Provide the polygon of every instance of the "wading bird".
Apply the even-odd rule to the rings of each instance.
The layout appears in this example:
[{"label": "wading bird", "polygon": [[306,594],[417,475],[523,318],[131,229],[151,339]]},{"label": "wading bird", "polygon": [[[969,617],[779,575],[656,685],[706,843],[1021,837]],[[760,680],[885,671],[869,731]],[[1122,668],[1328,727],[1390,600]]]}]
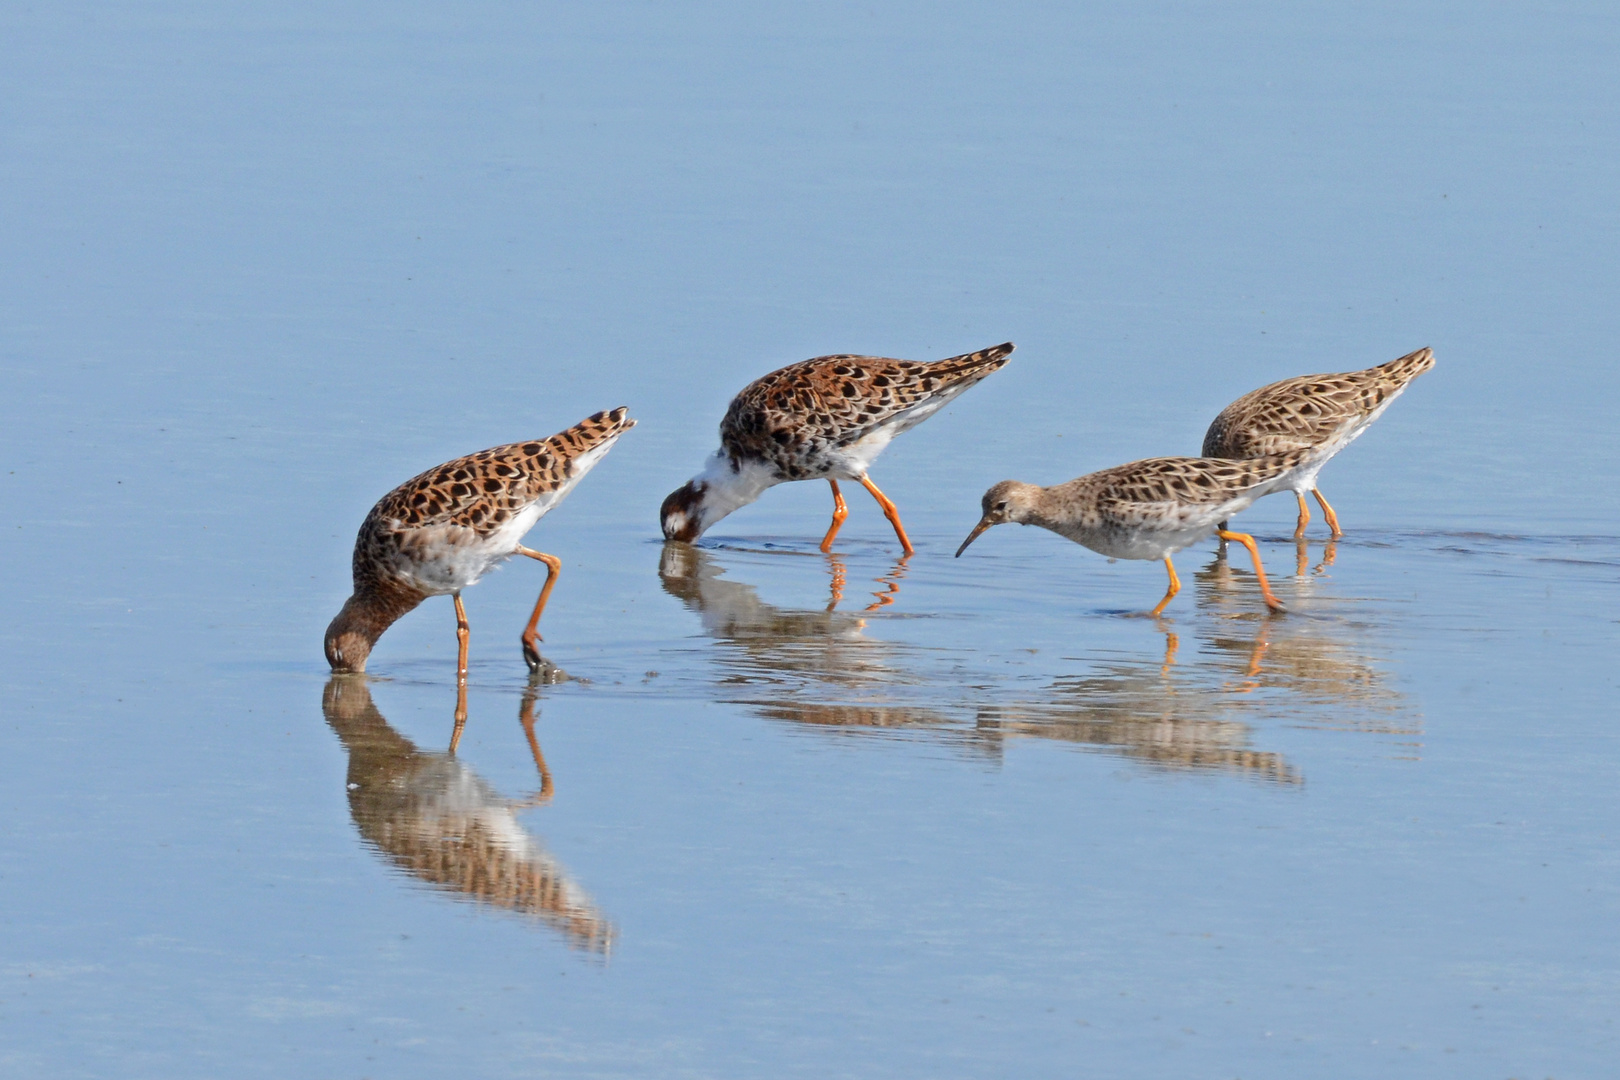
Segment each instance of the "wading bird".
[{"label": "wading bird", "polygon": [[1170,555],[1213,533],[1245,545],[1253,558],[1258,583],[1268,606],[1279,613],[1285,609],[1269,588],[1256,544],[1249,534],[1230,532],[1219,525],[1264,495],[1289,485],[1292,472],[1308,459],[1305,450],[1243,461],[1196,458],[1151,458],[1095,472],[1063,484],[1045,488],[1008,479],[991,487],[982,498],[982,518],[957,551],[958,558],[975,539],[992,526],[1008,522],[1041,526],[1111,558],[1164,560],[1169,576],[1168,592],[1150,614],[1157,618],[1181,587]]},{"label": "wading bird", "polygon": [[326,631],[325,651],[333,672],[363,672],[372,647],[389,626],[430,596],[450,594],[454,600],[458,642],[457,681],[466,680],[469,630],[460,592],[512,555],[524,555],[544,563],[549,571],[522,639],[523,654],[532,671],[541,669],[537,626],[562,565],[556,557],[521,546],[518,541],[607,453],[619,436],[635,425],[624,407],[595,415],[550,438],[495,447],[440,465],[400,485],[375,504],[360,528],[353,556],[353,592]]},{"label": "wading bird", "polygon": [[880,504],[907,555],[914,551],[895,506],[867,476],[871,464],[895,436],[918,424],[1005,363],[1015,346],[1008,344],[931,363],[851,355],[822,356],[785,367],[751,383],[735,397],[720,424],[721,445],[702,472],[667,497],[660,508],[665,540],[694,541],[724,517],[759,498],[766,489],[785,481],[827,479],[835,501],[832,522],[819,547],[827,553],[848,513],[838,480],[860,482]]},{"label": "wading bird", "polygon": [[1202,452],[1205,458],[1248,459],[1300,450],[1311,452],[1308,465],[1294,473],[1288,488],[1294,491],[1299,504],[1295,539],[1302,538],[1310,518],[1304,494],[1309,490],[1320,504],[1334,539],[1343,536],[1336,514],[1316,486],[1316,477],[1322,466],[1370,426],[1411,381],[1435,365],[1431,349],[1423,348],[1387,363],[1357,372],[1301,376],[1271,384],[1240,397],[1217,416],[1205,435]]}]

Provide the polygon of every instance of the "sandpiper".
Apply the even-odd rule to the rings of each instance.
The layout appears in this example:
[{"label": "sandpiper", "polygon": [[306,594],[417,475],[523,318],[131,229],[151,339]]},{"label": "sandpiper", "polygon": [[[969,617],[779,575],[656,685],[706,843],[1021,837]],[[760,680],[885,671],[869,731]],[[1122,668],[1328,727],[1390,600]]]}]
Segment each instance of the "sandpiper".
[{"label": "sandpiper", "polygon": [[1335,540],[1343,536],[1335,512],[1315,485],[1320,468],[1366,429],[1415,378],[1434,366],[1432,350],[1423,348],[1392,361],[1358,372],[1301,376],[1274,383],[1247,394],[1225,408],[1208,428],[1201,453],[1208,458],[1247,459],[1299,450],[1311,452],[1308,464],[1294,473],[1287,487],[1295,492],[1299,510],[1295,538],[1302,538],[1310,518],[1304,492],[1311,492],[1321,506]]},{"label": "sandpiper", "polygon": [[1008,522],[1039,525],[1111,558],[1163,559],[1169,574],[1169,590],[1150,614],[1157,618],[1181,588],[1171,555],[1213,533],[1245,545],[1252,556],[1259,585],[1270,609],[1285,610],[1269,587],[1253,537],[1217,526],[1267,493],[1290,485],[1292,472],[1308,460],[1306,450],[1241,461],[1177,457],[1147,459],[1099,471],[1047,488],[1010,480],[993,485],[982,498],[983,517],[956,552],[958,557],[978,536],[993,525]]},{"label": "sandpiper", "polygon": [[460,592],[514,554],[542,561],[549,571],[521,641],[523,654],[532,671],[541,670],[537,626],[562,565],[556,557],[521,546],[518,542],[542,516],[552,509],[634,423],[623,408],[598,413],[550,438],[499,446],[445,463],[408,481],[384,496],[370,511],[359,531],[353,556],[354,592],[326,630],[325,651],[333,672],[363,672],[372,647],[390,625],[429,596],[451,594],[457,621],[459,683],[466,678],[469,630]]},{"label": "sandpiper", "polygon": [[907,555],[914,551],[895,506],[867,476],[870,465],[896,435],[918,424],[1005,363],[1015,346],[1007,344],[931,363],[852,355],[817,357],[777,370],[748,385],[734,398],[720,425],[721,445],[702,472],[667,497],[660,508],[665,539],[692,542],[725,516],[757,499],[767,489],[784,481],[827,479],[835,504],[831,525],[819,548],[827,553],[848,513],[837,481],[857,480],[877,499]]}]

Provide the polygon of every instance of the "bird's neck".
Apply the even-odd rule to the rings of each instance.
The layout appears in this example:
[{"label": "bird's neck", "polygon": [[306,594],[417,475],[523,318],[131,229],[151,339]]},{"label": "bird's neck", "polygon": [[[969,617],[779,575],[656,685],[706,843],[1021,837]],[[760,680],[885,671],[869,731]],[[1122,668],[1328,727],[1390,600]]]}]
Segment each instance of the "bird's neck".
[{"label": "bird's neck", "polygon": [[693,484],[701,486],[703,503],[703,526],[705,530],[734,511],[755,501],[768,489],[781,481],[771,467],[743,460],[734,467],[732,459],[722,451],[711,456],[702,472],[692,479]]},{"label": "bird's neck", "polygon": [[327,630],[325,640],[327,658],[335,672],[364,672],[366,660],[372,648],[388,627],[419,604],[425,596],[412,590],[369,588],[358,590],[350,596]]},{"label": "bird's neck", "polygon": [[1021,485],[1008,495],[1015,500],[1015,507],[1010,519],[1020,524],[1037,526],[1061,533],[1068,523],[1056,504],[1057,500],[1053,493],[1054,489],[1044,488],[1034,485]]}]

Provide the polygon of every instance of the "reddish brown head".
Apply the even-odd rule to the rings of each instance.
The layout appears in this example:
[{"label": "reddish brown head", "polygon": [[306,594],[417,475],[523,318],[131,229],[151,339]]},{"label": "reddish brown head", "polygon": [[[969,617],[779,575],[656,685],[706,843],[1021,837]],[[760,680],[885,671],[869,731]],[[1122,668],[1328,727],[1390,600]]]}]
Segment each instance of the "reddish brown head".
[{"label": "reddish brown head", "polygon": [[703,495],[706,485],[694,479],[671,493],[663,502],[660,513],[664,539],[693,542],[703,533]]},{"label": "reddish brown head", "polygon": [[325,637],[325,653],[333,673],[363,673],[370,653],[377,640],[392,623],[421,602],[421,596],[399,594],[357,593],[349,598],[327,629]]}]

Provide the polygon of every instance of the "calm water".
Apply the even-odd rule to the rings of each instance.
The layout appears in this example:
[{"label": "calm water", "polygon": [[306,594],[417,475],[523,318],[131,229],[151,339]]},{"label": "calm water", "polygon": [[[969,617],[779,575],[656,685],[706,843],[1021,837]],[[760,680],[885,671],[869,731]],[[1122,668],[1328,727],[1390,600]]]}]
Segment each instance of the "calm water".
[{"label": "calm water", "polygon": [[[1620,740],[1616,733],[1620,534],[1616,272],[1620,270],[1620,19],[1606,6],[1102,6],[490,6],[154,5],[11,5],[0,8],[0,554],[8,568],[0,892],[0,1074],[21,1077],[699,1076],[1602,1077],[1620,1056]],[[1296,552],[1287,495],[1245,513],[1289,615],[1263,617],[1245,554],[1182,553],[1183,592],[1157,624],[1158,566],[1107,560],[1040,530],[998,528],[952,560],[994,480],[1053,482],[1145,455],[1194,452],[1219,407],[1267,380],[1379,363],[1426,344],[1439,363],[1321,477],[1349,535]],[[542,628],[555,672],[531,684],[516,643],[542,574],[515,564],[470,590],[472,681],[457,742],[451,606],[431,600],[381,640],[369,680],[328,681],[319,635],[345,595],[353,532],[375,498],[422,467],[492,444],[549,433],[619,403],[642,422],[529,540],[566,564]],[[765,369],[827,351],[932,359],[1013,338],[1013,363],[892,447],[874,470],[919,546],[909,561],[861,491],[833,557],[815,552],[831,506],[824,485],[787,485],[724,522],[696,549],[658,543],[657,502],[700,466],[728,396]]]}]

